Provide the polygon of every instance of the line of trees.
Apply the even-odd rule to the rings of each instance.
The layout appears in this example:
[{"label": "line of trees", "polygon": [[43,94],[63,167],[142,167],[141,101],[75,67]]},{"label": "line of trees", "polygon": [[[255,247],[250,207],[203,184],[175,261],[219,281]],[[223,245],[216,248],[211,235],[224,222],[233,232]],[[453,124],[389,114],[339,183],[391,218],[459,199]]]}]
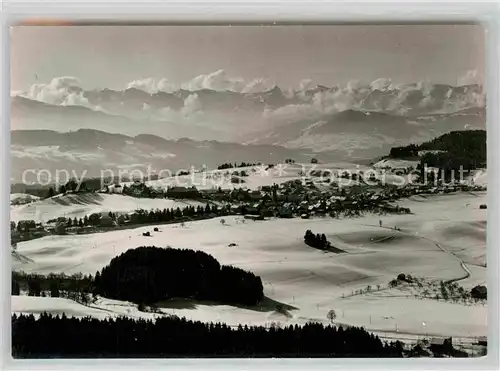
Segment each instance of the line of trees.
[{"label": "line of trees", "polygon": [[235,161],[235,163],[231,163],[227,162],[229,163],[224,163],[220,165],[217,166],[217,169],[220,170],[228,169],[233,168],[243,167],[247,167],[261,165],[261,163],[250,163],[242,162],[238,165]]},{"label": "line of trees", "polygon": [[[228,210],[213,204],[206,204],[204,207],[200,205],[196,207],[192,206],[187,206],[183,208],[175,208],[150,210],[150,211],[142,209],[137,210],[128,217],[132,224],[144,224],[158,222],[167,222],[187,218],[185,217],[198,218],[202,218],[209,215],[227,215]],[[101,222],[100,214],[95,213],[81,218],[67,218],[65,224],[66,228],[74,227],[95,226],[99,226]],[[21,228],[25,229],[35,226],[34,221],[20,221],[16,224],[11,224],[11,228]],[[118,220],[120,215],[109,211],[108,216],[114,220]],[[57,219],[49,220],[49,222],[55,222]]]},{"label": "line of trees", "polygon": [[148,210],[138,210],[130,216],[130,222],[133,224],[141,224],[159,222],[167,222],[185,218],[202,218],[206,216],[213,215],[223,216],[228,214],[227,208],[218,207],[216,204],[206,204],[205,207],[200,205],[196,207],[192,206],[188,206],[182,209],[178,207],[176,208],[165,209],[161,210],[159,209],[147,211]]},{"label": "line of trees", "polygon": [[426,166],[437,168],[441,170],[438,175],[440,177],[443,173],[446,181],[459,177],[461,168],[467,171],[486,166],[487,156],[486,130],[468,130],[466,131],[454,131],[440,136],[432,140],[419,145],[413,144],[407,146],[391,148],[390,157],[397,158],[417,157],[419,151],[441,151],[439,152],[429,152],[420,157],[420,161],[418,167],[422,172],[421,177]]},{"label": "line of trees", "polygon": [[453,131],[442,135],[432,140],[419,144],[410,144],[406,146],[396,147],[391,148],[389,156],[395,158],[417,157],[419,151],[443,151],[440,155],[447,153],[453,157],[460,157],[464,154],[468,154],[469,158],[479,163],[486,162],[486,130],[465,130],[463,131]]},{"label": "line of trees", "polygon": [[173,316],[159,318],[154,321],[123,318],[100,320],[92,318],[67,318],[64,314],[60,317],[44,313],[37,319],[32,315],[12,315],[12,353],[14,358],[119,358],[218,357],[401,357],[403,349],[401,342],[383,343],[379,338],[362,328],[354,327],[345,328],[312,323],[302,326],[274,327],[240,326],[233,328],[225,324],[195,322]]},{"label": "line of trees", "polygon": [[113,259],[100,273],[96,272],[95,283],[97,293],[105,297],[134,302],[140,304],[150,304],[170,298],[192,298],[202,300],[212,300],[224,303],[230,303],[248,305],[256,305],[263,297],[263,287],[261,278],[250,272],[230,266],[221,266],[217,260],[210,255],[203,252],[186,249],[160,248],[151,246],[131,249]]},{"label": "line of trees", "polygon": [[69,275],[63,273],[59,274],[52,273],[48,275],[43,275],[31,273],[27,273],[20,271],[13,271],[11,282],[11,295],[19,295],[23,292],[30,296],[53,297],[62,297],[86,304],[91,301],[95,294],[95,285],[93,275],[84,275],[80,273]]},{"label": "line of trees", "polygon": [[419,148],[419,146],[415,144],[411,144],[406,146],[396,147],[391,148],[389,155],[389,157],[396,158],[410,158],[418,156]]}]

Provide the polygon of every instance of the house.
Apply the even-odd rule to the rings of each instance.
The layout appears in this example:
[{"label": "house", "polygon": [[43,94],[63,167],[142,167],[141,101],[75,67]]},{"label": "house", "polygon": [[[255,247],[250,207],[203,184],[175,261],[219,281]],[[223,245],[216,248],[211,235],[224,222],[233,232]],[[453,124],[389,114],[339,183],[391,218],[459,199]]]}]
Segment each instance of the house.
[{"label": "house", "polygon": [[242,208],[241,205],[231,205],[230,208],[231,212],[236,213],[240,213]]},{"label": "house", "polygon": [[264,220],[264,216],[262,215],[244,215],[244,218],[246,219],[255,220],[253,221],[258,220]]},{"label": "house", "polygon": [[477,341],[477,343],[478,345],[487,346],[487,337],[485,336],[480,336]]},{"label": "house", "polygon": [[276,200],[279,201],[285,201],[287,199],[287,195],[280,193],[279,192],[276,196]]},{"label": "house", "polygon": [[116,184],[108,188],[110,193],[115,193],[119,194],[123,193],[123,188],[121,184]]},{"label": "house", "polygon": [[117,224],[122,225],[128,223],[130,221],[127,217],[126,215],[122,214],[118,216],[116,220]]},{"label": "house", "polygon": [[235,199],[241,201],[243,201],[249,198],[248,191],[241,188],[235,188],[231,191],[230,195],[231,199]]},{"label": "house", "polygon": [[250,199],[255,200],[260,200],[263,196],[263,194],[259,191],[255,190],[257,191],[252,191],[249,193]]},{"label": "house", "polygon": [[294,193],[287,195],[287,200],[292,202],[296,202],[301,200],[301,195],[295,192]]},{"label": "house", "polygon": [[428,153],[435,154],[446,152],[447,151],[439,150],[421,150],[417,153],[419,157],[421,157]]},{"label": "house", "polygon": [[289,218],[293,217],[293,213],[292,204],[290,203],[285,203],[279,208],[278,213],[279,217],[285,218]]},{"label": "house", "polygon": [[429,346],[430,350],[434,353],[446,353],[451,347],[452,349],[452,339],[451,337],[449,338],[431,338],[430,344]]},{"label": "house", "polygon": [[302,201],[299,206],[300,210],[308,210],[309,205],[308,201]]},{"label": "house", "polygon": [[264,194],[261,199],[260,202],[262,204],[268,203],[272,203],[273,201],[272,197],[268,194]]},{"label": "house", "polygon": [[218,193],[218,189],[211,188],[213,189],[204,189],[200,190],[200,194],[205,195],[214,195]]},{"label": "house", "polygon": [[261,208],[259,203],[255,203],[247,207],[247,209],[246,209],[249,214],[254,214],[252,215],[260,214],[260,210]]},{"label": "house", "polygon": [[107,214],[102,214],[99,221],[100,226],[109,227],[114,225],[115,224],[112,218]]},{"label": "house", "polygon": [[64,223],[57,223],[54,229],[55,233],[61,235],[66,234],[66,224]]},{"label": "house", "polygon": [[172,187],[167,189],[166,193],[167,197],[174,198],[196,198],[200,196],[200,194],[198,190],[193,186],[189,188],[187,187],[181,187],[175,186],[177,187]]}]

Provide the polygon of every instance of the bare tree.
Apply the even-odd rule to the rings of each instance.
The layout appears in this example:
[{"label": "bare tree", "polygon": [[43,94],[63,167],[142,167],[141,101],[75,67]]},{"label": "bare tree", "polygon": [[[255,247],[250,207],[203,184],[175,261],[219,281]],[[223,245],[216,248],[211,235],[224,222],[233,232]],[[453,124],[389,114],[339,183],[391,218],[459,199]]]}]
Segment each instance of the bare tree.
[{"label": "bare tree", "polygon": [[329,310],[327,314],[327,319],[331,322],[329,323],[333,324],[337,317],[335,310],[331,309],[333,310]]}]

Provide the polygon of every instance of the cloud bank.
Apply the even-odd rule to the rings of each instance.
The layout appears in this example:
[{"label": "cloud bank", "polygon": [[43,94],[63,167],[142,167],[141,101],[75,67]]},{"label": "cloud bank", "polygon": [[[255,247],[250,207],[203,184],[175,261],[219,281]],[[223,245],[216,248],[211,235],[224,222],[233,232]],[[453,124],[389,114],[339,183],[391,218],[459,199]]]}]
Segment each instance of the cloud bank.
[{"label": "cloud bank", "polygon": [[442,85],[435,85],[428,81],[423,81],[412,84],[394,84],[390,78],[380,78],[368,83],[363,83],[356,80],[349,81],[345,86],[337,86],[315,92],[311,97],[306,94],[311,85],[309,80],[302,80],[299,86],[302,90],[296,91],[296,95],[307,101],[301,104],[290,104],[273,110],[267,109],[263,111],[263,117],[266,121],[278,124],[339,112],[350,109],[358,110],[379,111],[402,115],[413,114],[453,112],[470,107],[484,107],[486,102],[482,87],[478,84],[479,80],[476,71],[470,71],[459,80],[461,84],[457,87]]},{"label": "cloud bank", "polygon": [[470,70],[463,76],[458,79],[457,82],[459,86],[476,84],[480,85],[482,80],[479,75],[477,70],[475,68],[474,70]]},{"label": "cloud bank", "polygon": [[151,94],[161,91],[169,93],[173,92],[178,89],[175,85],[170,82],[165,77],[157,81],[153,78],[144,78],[146,79],[133,80],[127,84],[127,89],[134,88],[147,92]]},{"label": "cloud bank", "polygon": [[[314,86],[311,79],[303,79],[299,81],[297,89],[288,89],[283,92],[283,99],[276,101],[274,93],[271,98],[274,102],[278,101],[281,106],[277,107],[275,102],[268,107],[266,95],[261,95],[260,99],[249,98],[246,102],[249,111],[231,111],[231,101],[220,111],[212,106],[213,101],[202,101],[203,94],[198,95],[196,91],[207,89],[215,91],[229,91],[243,94],[265,92],[276,86],[273,79],[261,77],[248,80],[230,76],[221,69],[211,73],[199,75],[186,82],[177,85],[165,78],[158,79],[148,78],[133,80],[126,84],[127,89],[134,88],[153,94],[160,91],[168,93],[175,92],[182,88],[187,91],[163,102],[154,97],[144,98],[144,102],[133,101],[128,106],[122,99],[119,91],[111,98],[98,91],[92,91],[92,96],[84,92],[80,79],[70,76],[56,77],[46,84],[41,83],[32,85],[27,92],[10,92],[14,95],[21,95],[31,99],[54,105],[71,106],[76,105],[114,114],[178,122],[184,124],[199,122],[229,125],[236,121],[252,127],[286,123],[351,109],[386,112],[393,114],[412,115],[426,113],[452,112],[471,107],[485,107],[485,96],[481,87],[477,84],[480,80],[477,71],[471,70],[457,80],[459,86],[437,85],[427,81],[423,81],[411,84],[397,84],[389,78],[381,77],[370,82],[350,81],[346,84],[331,87],[321,86]],[[242,100],[235,100],[235,108],[238,103]],[[179,101],[179,97],[183,97],[185,101]],[[87,97],[93,101],[92,105]]]},{"label": "cloud bank", "polygon": [[185,82],[175,85],[165,78],[158,80],[154,78],[148,78],[130,81],[127,85],[127,88],[138,88],[151,94],[161,91],[170,93],[180,89],[191,91],[196,91],[205,89],[217,91],[230,91],[240,93],[253,93],[262,92],[270,89],[275,85],[273,79],[262,77],[255,78],[247,81],[242,78],[229,76],[224,69],[220,69],[211,73],[199,75]]},{"label": "cloud bank", "polygon": [[88,99],[84,97],[82,88],[81,87],[81,82],[78,78],[69,76],[55,77],[49,84],[33,84],[27,92],[19,94],[30,99],[37,100],[45,103],[57,105],[77,105],[89,107],[90,105]]}]

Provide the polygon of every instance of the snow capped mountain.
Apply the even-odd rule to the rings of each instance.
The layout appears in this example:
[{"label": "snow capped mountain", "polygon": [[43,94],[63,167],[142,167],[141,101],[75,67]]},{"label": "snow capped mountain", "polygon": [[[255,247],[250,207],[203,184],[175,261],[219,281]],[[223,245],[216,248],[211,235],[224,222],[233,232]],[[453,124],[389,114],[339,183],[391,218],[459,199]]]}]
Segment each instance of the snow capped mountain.
[{"label": "snow capped mountain", "polygon": [[321,115],[280,126],[264,132],[248,143],[281,145],[290,148],[311,148],[318,152],[335,150],[344,156],[357,157],[376,156],[388,151],[393,145],[421,142],[450,131],[469,129],[485,129],[485,108],[470,108],[465,110],[446,114],[431,114],[412,117],[391,114],[373,111],[347,110],[335,113]]},{"label": "snow capped mountain", "polygon": [[310,86],[310,81],[302,84],[299,90],[284,91],[278,86],[259,80],[244,86],[237,81],[229,80],[219,71],[175,90],[160,81],[136,81],[123,90],[85,90],[79,86],[77,79],[68,77],[54,79],[50,84],[38,84],[19,96],[12,97],[12,128],[16,130],[30,130],[42,128],[57,131],[76,130],[81,128],[122,133],[133,136],[146,133],[174,139],[214,140],[260,144],[274,144],[294,148],[305,148],[317,151],[340,150],[344,155],[357,156],[356,152],[378,155],[384,153],[393,144],[428,138],[448,131],[485,127],[485,98],[482,86],[475,84],[455,86],[422,82],[397,86],[387,79],[378,79],[370,83],[349,82],[346,86]]}]

